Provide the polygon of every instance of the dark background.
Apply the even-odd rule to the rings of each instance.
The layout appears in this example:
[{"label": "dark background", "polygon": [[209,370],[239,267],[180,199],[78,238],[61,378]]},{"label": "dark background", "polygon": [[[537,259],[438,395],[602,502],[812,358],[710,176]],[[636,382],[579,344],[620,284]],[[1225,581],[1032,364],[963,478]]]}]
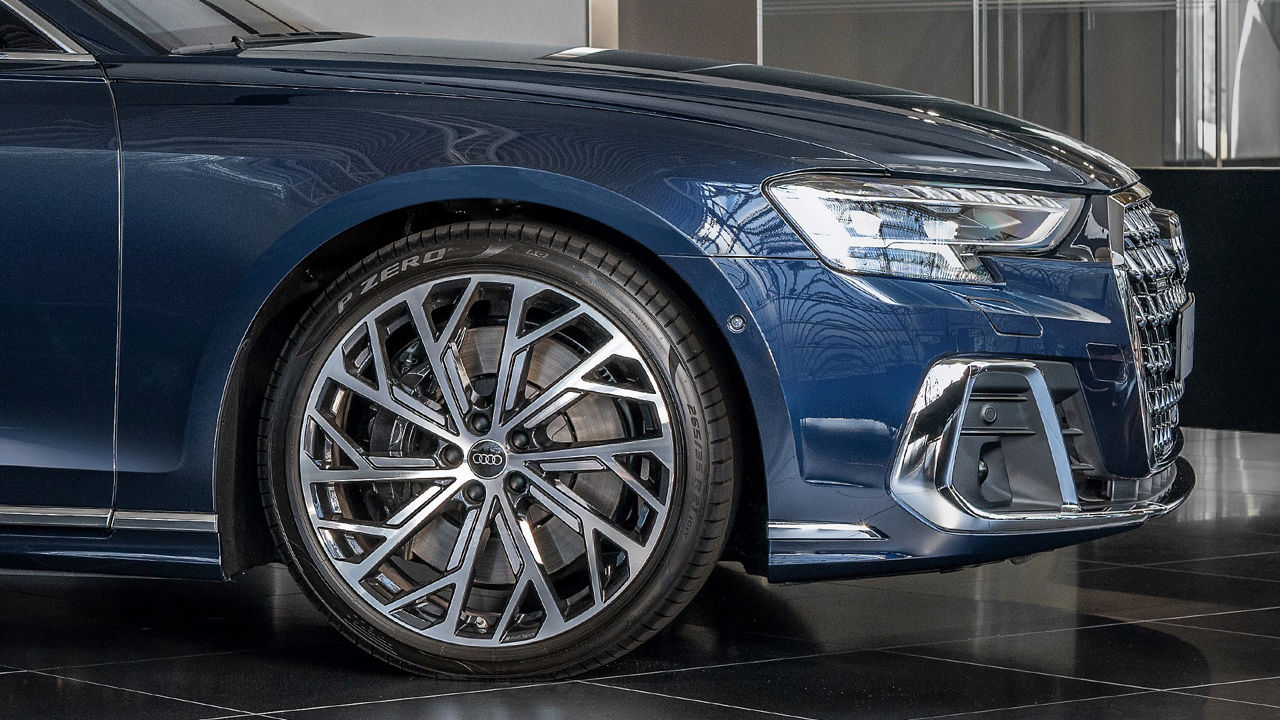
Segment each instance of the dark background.
[{"label": "dark background", "polygon": [[1189,288],[1197,297],[1197,330],[1195,364],[1181,408],[1183,426],[1280,432],[1280,381],[1275,356],[1280,356],[1280,169],[1144,169],[1139,172],[1158,206],[1173,210],[1181,216],[1191,264]]}]

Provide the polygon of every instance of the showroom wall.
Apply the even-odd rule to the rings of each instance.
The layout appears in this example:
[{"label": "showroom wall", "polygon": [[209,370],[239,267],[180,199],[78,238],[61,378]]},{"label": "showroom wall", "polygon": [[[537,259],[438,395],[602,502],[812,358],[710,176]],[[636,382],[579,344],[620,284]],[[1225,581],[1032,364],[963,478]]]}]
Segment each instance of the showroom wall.
[{"label": "showroom wall", "polygon": [[618,46],[623,49],[721,59],[729,61],[755,63],[757,55],[756,15],[758,0],[682,0],[676,3],[647,0],[614,0],[618,21]]},{"label": "showroom wall", "polygon": [[487,0],[462,4],[448,0],[378,0],[374,2],[347,0],[281,0],[282,4],[288,5],[323,22],[332,28],[377,35],[405,35],[459,39],[469,39],[556,45],[575,47],[587,44],[587,3],[583,0]]}]

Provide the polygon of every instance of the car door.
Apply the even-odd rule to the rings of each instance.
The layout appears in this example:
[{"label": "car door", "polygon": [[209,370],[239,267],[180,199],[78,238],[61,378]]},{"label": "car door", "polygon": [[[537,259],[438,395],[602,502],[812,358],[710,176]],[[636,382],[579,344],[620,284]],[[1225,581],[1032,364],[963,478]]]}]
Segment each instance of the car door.
[{"label": "car door", "polygon": [[99,64],[71,40],[17,1],[0,0],[0,525],[107,527],[113,496],[113,447],[119,270],[118,144],[111,93]]}]

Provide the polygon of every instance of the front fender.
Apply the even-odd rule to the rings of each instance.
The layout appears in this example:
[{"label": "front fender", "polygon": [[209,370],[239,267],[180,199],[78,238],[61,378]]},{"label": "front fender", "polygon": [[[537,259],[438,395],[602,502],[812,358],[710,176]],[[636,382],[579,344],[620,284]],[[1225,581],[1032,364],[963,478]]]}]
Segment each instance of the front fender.
[{"label": "front fender", "polygon": [[[765,476],[771,489],[788,477],[798,479],[794,437],[790,430],[776,366],[759,328],[751,321],[742,332],[724,333],[721,328],[729,316],[752,317],[736,290],[713,260],[705,255],[699,244],[661,215],[620,194],[585,181],[545,171],[493,166],[468,166],[430,169],[381,180],[350,192],[313,211],[272,244],[251,267],[233,293],[231,303],[224,311],[199,368],[188,425],[187,447],[224,447],[226,438],[218,436],[236,426],[226,421],[229,403],[234,401],[237,362],[243,362],[249,336],[266,306],[285,281],[329,240],[373,218],[410,207],[453,200],[496,199],[536,204],[581,216],[631,239],[658,258],[703,303],[709,315],[716,320],[718,334],[737,361],[760,432]],[[210,508],[227,509],[218,481],[233,476],[234,455],[209,452],[208,478],[212,478]]]}]

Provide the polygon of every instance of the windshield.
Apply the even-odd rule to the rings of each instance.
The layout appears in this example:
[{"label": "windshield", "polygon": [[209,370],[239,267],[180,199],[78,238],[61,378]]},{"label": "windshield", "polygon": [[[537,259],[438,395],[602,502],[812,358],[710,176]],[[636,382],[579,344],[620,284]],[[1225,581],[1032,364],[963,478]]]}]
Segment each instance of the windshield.
[{"label": "windshield", "polygon": [[159,47],[169,51],[186,51],[213,50],[235,45],[244,46],[244,40],[255,39],[291,42],[306,39],[328,39],[333,35],[328,29],[283,8],[272,0],[95,0],[96,4]]}]

